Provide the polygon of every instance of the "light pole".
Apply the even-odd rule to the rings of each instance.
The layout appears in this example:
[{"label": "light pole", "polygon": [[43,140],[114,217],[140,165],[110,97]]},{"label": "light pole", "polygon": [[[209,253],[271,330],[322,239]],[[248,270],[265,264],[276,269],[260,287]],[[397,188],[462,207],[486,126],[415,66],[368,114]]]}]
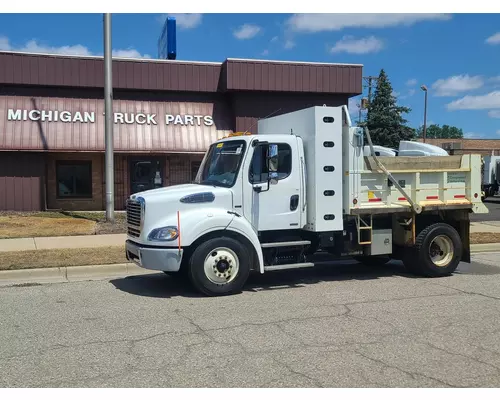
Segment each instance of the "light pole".
[{"label": "light pole", "polygon": [[114,175],[113,132],[113,113],[112,100],[113,96],[112,87],[112,55],[111,32],[111,14],[107,13],[104,16],[104,89],[105,111],[105,179],[106,201],[106,220],[109,222],[114,222]]},{"label": "light pole", "polygon": [[425,93],[424,98],[424,116],[423,135],[423,141],[425,144],[426,138],[426,125],[427,107],[427,100],[428,90],[426,86],[422,84],[421,88],[424,92]]}]

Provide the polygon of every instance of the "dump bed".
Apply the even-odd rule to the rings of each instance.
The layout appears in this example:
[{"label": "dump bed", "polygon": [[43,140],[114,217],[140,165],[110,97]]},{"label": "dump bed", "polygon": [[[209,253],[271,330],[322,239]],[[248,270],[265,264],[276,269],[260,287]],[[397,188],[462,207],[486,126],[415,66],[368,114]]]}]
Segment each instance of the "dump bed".
[{"label": "dump bed", "polygon": [[411,211],[412,207],[407,197],[413,202],[421,207],[423,211],[431,209],[450,209],[467,208],[476,213],[488,213],[487,209],[481,201],[481,159],[479,155],[468,154],[444,157],[440,156],[408,157],[378,157],[378,160],[400,186],[402,191],[394,184],[372,156],[364,156],[361,161],[359,171],[348,172],[359,175],[359,179],[351,180],[354,184],[350,191],[350,214],[357,214],[404,211]]}]

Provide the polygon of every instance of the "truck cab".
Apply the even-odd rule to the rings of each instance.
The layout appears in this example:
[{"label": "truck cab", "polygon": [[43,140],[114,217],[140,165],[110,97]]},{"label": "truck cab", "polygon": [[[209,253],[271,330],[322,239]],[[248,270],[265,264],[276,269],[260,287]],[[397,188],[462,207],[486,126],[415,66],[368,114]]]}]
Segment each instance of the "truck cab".
[{"label": "truck cab", "polygon": [[[351,125],[348,112],[345,107],[315,107],[258,121],[258,134],[236,133],[215,142],[207,150],[194,181],[190,184],[159,188],[132,195],[127,201],[127,231],[126,251],[127,259],[144,268],[187,276],[198,290],[207,295],[224,295],[239,292],[251,273],[316,266],[318,257],[354,257],[363,262],[381,264],[406,254],[405,265],[427,276],[441,276],[454,271],[460,261],[468,261],[468,212],[486,212],[477,196],[480,186],[480,159],[470,155],[453,157],[377,157],[368,133]],[[366,156],[365,139],[369,141],[371,156]],[[424,160],[420,167],[413,158]],[[391,167],[389,172],[383,165],[384,161]],[[436,243],[433,237],[446,237]],[[448,178],[458,172],[453,182]],[[423,198],[422,193],[432,194]],[[419,267],[415,260],[424,264]]]}]

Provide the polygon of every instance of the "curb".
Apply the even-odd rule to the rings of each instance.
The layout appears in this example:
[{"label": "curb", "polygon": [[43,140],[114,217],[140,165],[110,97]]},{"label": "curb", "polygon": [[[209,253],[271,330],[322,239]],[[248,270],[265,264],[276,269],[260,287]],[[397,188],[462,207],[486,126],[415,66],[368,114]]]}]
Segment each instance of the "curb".
[{"label": "curb", "polygon": [[117,264],[65,267],[12,270],[0,271],[0,286],[10,286],[18,284],[37,283],[61,283],[94,280],[99,280],[116,277],[121,277],[139,275],[157,274],[162,271],[145,270],[131,263]]},{"label": "curb", "polygon": [[472,254],[479,253],[500,251],[500,243],[489,243],[485,244],[474,244],[470,245],[471,251]]},{"label": "curb", "polygon": [[[114,264],[49,268],[27,269],[0,271],[0,287],[5,286],[10,286],[22,284],[63,283],[72,282],[109,279],[107,278],[159,274],[161,271],[143,269],[132,263],[126,263],[124,264]],[[500,252],[500,243],[494,243],[490,244],[477,244],[471,245],[471,253],[475,254],[496,252]]]}]

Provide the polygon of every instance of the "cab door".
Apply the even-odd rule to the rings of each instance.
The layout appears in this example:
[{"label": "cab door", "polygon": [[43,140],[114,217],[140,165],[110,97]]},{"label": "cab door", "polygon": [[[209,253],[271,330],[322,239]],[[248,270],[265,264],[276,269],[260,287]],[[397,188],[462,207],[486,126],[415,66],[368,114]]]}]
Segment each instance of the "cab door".
[{"label": "cab door", "polygon": [[[267,231],[276,230],[299,229],[300,227],[303,200],[300,191],[301,176],[300,161],[298,151],[297,140],[295,136],[283,136],[277,141],[268,140],[264,134],[258,139],[253,139],[261,142],[266,141],[265,145],[250,145],[250,149],[244,164],[242,181],[243,187],[243,213],[245,217],[252,225],[256,231]],[[269,182],[269,168],[268,157],[269,145],[277,145],[277,175],[273,182]]]}]

